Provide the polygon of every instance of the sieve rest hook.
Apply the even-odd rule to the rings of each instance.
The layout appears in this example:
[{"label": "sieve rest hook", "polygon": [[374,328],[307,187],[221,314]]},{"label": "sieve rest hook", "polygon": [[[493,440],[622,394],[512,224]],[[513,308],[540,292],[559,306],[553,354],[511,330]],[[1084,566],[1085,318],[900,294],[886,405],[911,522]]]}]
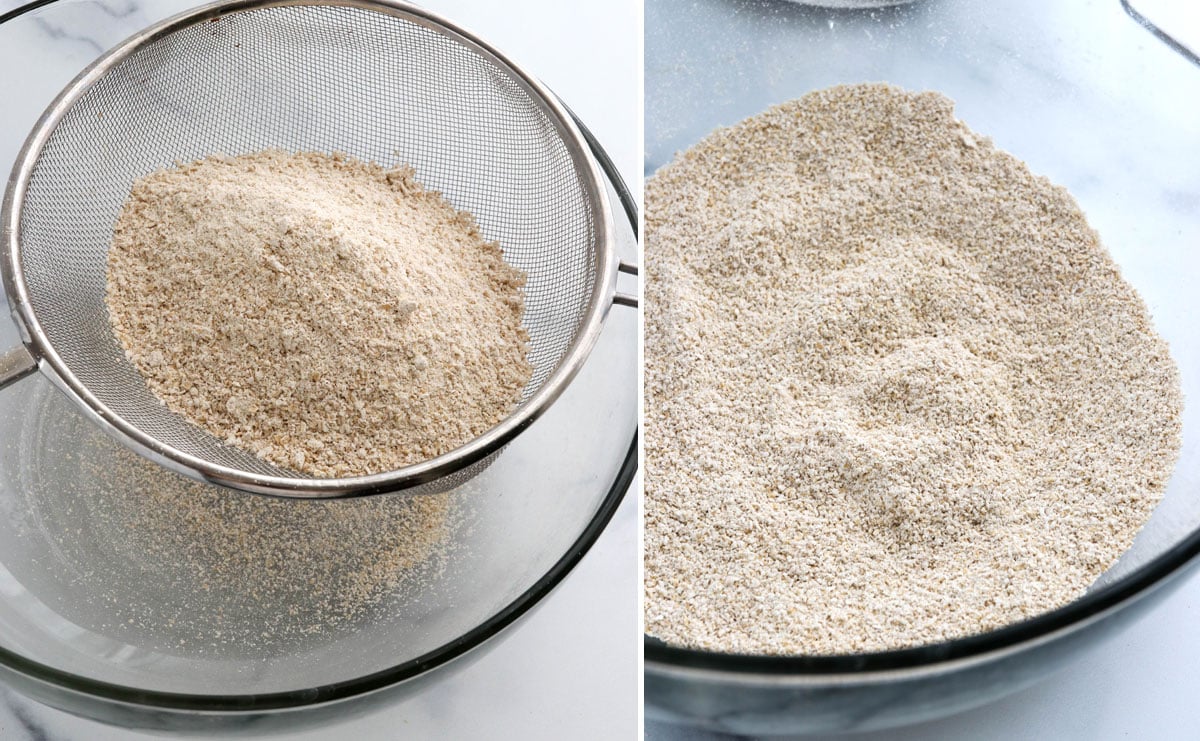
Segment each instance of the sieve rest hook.
[{"label": "sieve rest hook", "polygon": [[[616,292],[613,297],[613,304],[627,306],[636,308],[639,307],[639,299],[637,295],[621,292]],[[637,277],[639,274],[639,268],[637,265],[620,260],[618,264],[618,272]]]},{"label": "sieve rest hook", "polygon": [[20,379],[38,370],[38,364],[36,359],[24,345],[18,345],[0,355],[0,390]]}]

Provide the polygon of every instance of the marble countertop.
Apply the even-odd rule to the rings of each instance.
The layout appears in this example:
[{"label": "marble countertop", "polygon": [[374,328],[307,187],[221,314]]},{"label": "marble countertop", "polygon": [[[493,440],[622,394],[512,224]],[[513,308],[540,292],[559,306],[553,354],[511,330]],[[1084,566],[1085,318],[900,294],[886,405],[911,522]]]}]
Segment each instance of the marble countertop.
[{"label": "marble countertop", "polygon": [[[503,641],[468,666],[413,697],[404,697],[384,710],[288,736],[300,739],[480,738],[577,739],[630,738],[636,736],[640,642],[637,615],[637,509],[635,496],[627,496],[603,535],[572,573],[529,615],[510,628]],[[640,200],[639,80],[640,4],[630,0],[613,3],[566,4],[550,0],[526,0],[502,4],[476,0],[430,0],[423,5],[458,22],[506,52],[554,89],[593,131]],[[55,741],[162,738],[156,735],[107,726],[48,708],[0,686],[0,738],[13,741]],[[133,13],[141,0],[99,0],[110,13]],[[37,43],[62,44],[66,55],[72,44],[96,45],[87,39],[46,36]],[[0,0],[0,13],[24,4],[19,0]]]}]

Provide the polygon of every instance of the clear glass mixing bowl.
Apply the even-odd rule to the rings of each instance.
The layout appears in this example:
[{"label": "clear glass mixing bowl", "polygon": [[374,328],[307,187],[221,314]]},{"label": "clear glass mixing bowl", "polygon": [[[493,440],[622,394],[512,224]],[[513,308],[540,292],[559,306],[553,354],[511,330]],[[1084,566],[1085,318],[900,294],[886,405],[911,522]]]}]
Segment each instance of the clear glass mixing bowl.
[{"label": "clear glass mixing bowl", "polygon": [[840,83],[886,81],[906,88],[938,90],[956,100],[959,118],[1073,193],[1132,284],[1139,290],[1180,366],[1186,399],[1183,452],[1164,499],[1130,551],[1080,599],[1054,612],[994,632],[907,650],[858,655],[773,657],[731,655],[674,648],[647,636],[644,648],[646,717],[747,734],[864,730],[914,722],[971,707],[1027,686],[1108,637],[1167,593],[1200,550],[1200,343],[1196,342],[1194,284],[1200,264],[1200,59],[1142,23],[1137,0],[1130,7],[1117,0],[1013,0],[1009,2],[927,0],[879,10],[831,10],[765,0],[646,0],[646,175],[711,131],[809,91]]},{"label": "clear glass mixing bowl", "polygon": [[[322,618],[294,592],[292,603],[236,593],[263,583],[153,563],[173,530],[196,532],[187,517],[220,515],[219,498],[252,496],[190,482],[134,456],[90,423],[40,374],[0,393],[0,681],[60,709],[128,726],[176,729],[221,729],[236,715],[239,728],[290,727],[340,717],[425,687],[486,649],[552,590],[591,547],[625,494],[636,467],[637,395],[637,311],[612,309],[593,354],[561,397],[482,474],[446,496],[451,516],[427,524],[447,530],[440,546],[408,567],[398,587],[378,604],[324,631],[305,630]],[[123,14],[95,1],[37,2],[0,18],[0,171],[7,172],[36,119],[63,86],[107,48],[151,23],[197,3],[180,0],[138,4]],[[634,260],[636,211],[614,168],[593,140],[593,150],[610,178],[612,202],[625,204],[616,224],[621,258]],[[256,565],[285,575],[289,554],[320,555],[309,543],[293,549],[279,534],[247,532],[247,537],[271,539],[272,562]],[[199,514],[161,497],[136,498],[150,486],[173,488],[211,501]],[[295,509],[363,505],[359,503],[270,502]],[[0,322],[0,347],[17,344],[12,322]],[[210,563],[203,556],[181,557],[179,564]],[[202,550],[208,545],[198,536],[184,546]],[[129,511],[136,511],[143,527],[130,527]],[[332,586],[354,587],[353,574]]]}]

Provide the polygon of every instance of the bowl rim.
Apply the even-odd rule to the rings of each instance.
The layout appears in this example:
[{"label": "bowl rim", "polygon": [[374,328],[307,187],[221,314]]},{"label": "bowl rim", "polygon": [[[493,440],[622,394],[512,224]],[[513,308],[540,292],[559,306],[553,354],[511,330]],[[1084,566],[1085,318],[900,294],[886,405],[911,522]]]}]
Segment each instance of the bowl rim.
[{"label": "bowl rim", "polygon": [[[269,693],[229,695],[168,692],[156,691],[88,678],[44,664],[0,646],[0,666],[32,680],[71,692],[118,704],[168,711],[240,714],[303,708],[349,699],[396,685],[439,668],[486,642],[530,611],[566,577],[590,550],[624,499],[638,469],[638,430],[635,426],[631,442],[609,487],[591,519],[563,555],[530,587],[473,629],[430,651],[392,667],[356,678],[308,688]],[[598,166],[617,194],[622,209],[636,236],[638,231],[638,210],[632,195],[612,161],[591,132],[566,104],[555,96],[582,135]],[[0,26],[37,9],[59,2],[55,0],[33,0],[0,15]]]},{"label": "bowl rim", "polygon": [[755,677],[793,678],[800,682],[818,680],[823,684],[836,682],[839,678],[861,681],[869,674],[891,675],[919,670],[938,670],[952,663],[983,660],[992,654],[1010,653],[1054,638],[1054,634],[1072,632],[1088,623],[1137,600],[1179,573],[1200,554],[1200,528],[1163,553],[1127,575],[1054,610],[990,631],[941,642],[894,650],[853,654],[807,655],[769,655],[719,652],[673,646],[647,634],[643,636],[645,673],[684,671],[725,674],[732,680]]}]

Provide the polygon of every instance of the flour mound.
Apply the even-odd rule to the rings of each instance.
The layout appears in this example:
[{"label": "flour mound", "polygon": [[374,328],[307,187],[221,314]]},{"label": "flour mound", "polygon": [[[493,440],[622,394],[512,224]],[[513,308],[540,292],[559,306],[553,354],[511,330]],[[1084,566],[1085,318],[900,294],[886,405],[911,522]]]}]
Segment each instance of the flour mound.
[{"label": "flour mound", "polygon": [[504,262],[499,245],[484,239],[471,216],[417,183],[410,168],[388,170],[344,156],[270,151],[237,157],[212,157],[146,176],[135,183],[115,226],[108,264],[107,304],[116,337],[155,395],[171,409],[220,438],[286,468],[321,477],[376,474],[443,454],[486,431],[514,409],[533,371],[525,356],[528,336],[522,325],[524,275]]}]

